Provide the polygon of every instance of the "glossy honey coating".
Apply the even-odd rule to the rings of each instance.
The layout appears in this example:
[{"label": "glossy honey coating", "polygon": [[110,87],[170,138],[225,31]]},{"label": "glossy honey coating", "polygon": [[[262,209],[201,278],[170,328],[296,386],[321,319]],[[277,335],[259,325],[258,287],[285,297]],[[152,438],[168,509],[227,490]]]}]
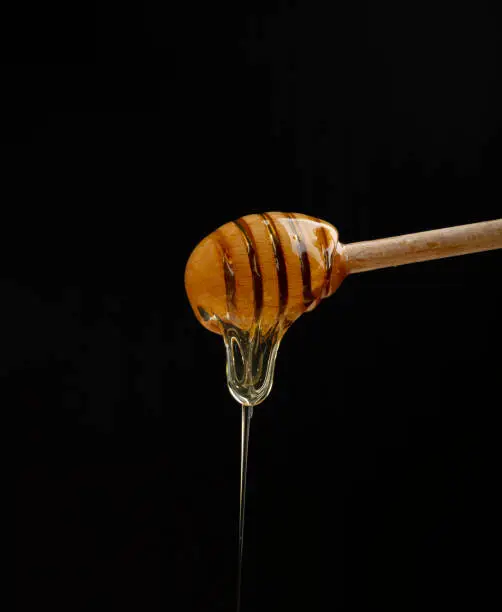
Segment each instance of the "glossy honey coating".
[{"label": "glossy honey coating", "polygon": [[314,309],[320,301],[334,292],[346,275],[345,259],[336,228],[325,221],[297,213],[270,212],[248,215],[222,226],[200,242],[189,258],[185,273],[185,286],[190,303],[199,321],[208,329],[222,334],[221,321],[249,331],[256,325],[265,333],[279,323],[286,328],[305,311]]}]

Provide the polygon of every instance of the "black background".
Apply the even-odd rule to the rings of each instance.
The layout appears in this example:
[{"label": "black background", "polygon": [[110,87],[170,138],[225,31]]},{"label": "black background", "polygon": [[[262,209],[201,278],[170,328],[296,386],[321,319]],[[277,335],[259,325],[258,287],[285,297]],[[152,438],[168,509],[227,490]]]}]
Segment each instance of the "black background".
[{"label": "black background", "polygon": [[[221,224],[251,212],[281,210],[307,213],[333,222],[345,243],[501,217],[500,69],[496,59],[500,24],[483,4],[423,2],[358,4],[298,2],[178,3],[145,2],[132,7],[68,3],[3,15],[3,99],[11,104],[3,116],[2,141],[10,163],[4,167],[1,285],[1,368],[5,415],[15,414],[13,465],[16,476],[16,585],[18,610],[234,610],[235,602],[239,469],[240,410],[225,387],[223,342],[197,324],[186,299],[183,280],[185,262],[198,241]],[[350,276],[335,296],[296,323],[282,343],[271,397],[256,409],[252,425],[242,610],[420,610],[467,605],[481,610],[497,596],[494,495],[499,487],[496,417],[500,407],[500,252],[496,251]]]}]

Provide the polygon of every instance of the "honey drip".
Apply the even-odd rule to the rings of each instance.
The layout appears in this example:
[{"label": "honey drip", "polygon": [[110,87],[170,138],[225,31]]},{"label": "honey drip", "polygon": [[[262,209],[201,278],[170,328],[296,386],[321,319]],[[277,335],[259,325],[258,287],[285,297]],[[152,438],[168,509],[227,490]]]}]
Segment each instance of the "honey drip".
[{"label": "honey drip", "polygon": [[285,330],[283,324],[278,324],[264,333],[257,325],[249,331],[245,331],[231,324],[221,322],[226,352],[226,365],[227,385],[232,396],[240,403],[247,406],[255,406],[264,401],[272,389],[276,359],[281,340]]}]

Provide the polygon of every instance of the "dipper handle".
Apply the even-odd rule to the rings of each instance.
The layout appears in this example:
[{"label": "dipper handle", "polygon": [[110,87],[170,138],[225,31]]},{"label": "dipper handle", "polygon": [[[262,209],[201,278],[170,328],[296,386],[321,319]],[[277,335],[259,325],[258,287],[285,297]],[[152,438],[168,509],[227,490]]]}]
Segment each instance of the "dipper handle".
[{"label": "dipper handle", "polygon": [[345,257],[346,271],[349,274],[419,262],[497,249],[502,248],[502,219],[494,220],[433,230],[368,241],[357,242],[344,245],[342,251]]}]

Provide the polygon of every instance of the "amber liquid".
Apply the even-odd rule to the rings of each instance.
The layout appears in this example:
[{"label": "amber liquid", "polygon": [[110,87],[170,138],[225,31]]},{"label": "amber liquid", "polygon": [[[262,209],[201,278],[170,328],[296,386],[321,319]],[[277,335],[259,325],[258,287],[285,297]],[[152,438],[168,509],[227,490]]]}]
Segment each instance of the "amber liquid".
[{"label": "amber liquid", "polygon": [[[221,313],[212,312],[200,303],[196,307],[204,324],[211,324],[211,329],[222,334],[225,341],[227,382],[231,394],[242,406],[240,497],[237,592],[237,612],[241,610],[241,600],[246,484],[250,423],[254,407],[264,401],[271,391],[277,354],[282,337],[296,318],[306,311],[311,310],[330,293],[332,266],[337,243],[336,230],[331,231],[318,220],[311,218],[299,218],[295,215],[282,213],[280,217],[265,213],[254,219],[266,228],[265,239],[272,245],[273,258],[270,262],[275,268],[277,283],[277,311],[271,315],[270,310],[265,316],[265,280],[260,259],[260,244],[256,240],[253,230],[253,217],[240,218],[232,223],[239,229],[240,243],[247,253],[250,271],[249,300],[254,306],[252,325],[247,317],[241,317],[237,307],[238,278],[234,269],[236,250],[235,244],[230,242],[224,226],[214,233],[214,241],[221,256],[225,290],[221,297]],[[316,288],[312,287],[313,276],[309,256],[309,247],[313,248],[317,263],[322,262],[324,272],[321,279],[317,271]],[[296,278],[296,293],[290,291],[288,276],[288,266],[299,266],[299,274]],[[286,233],[288,242],[291,246],[289,265],[284,246],[280,238],[279,226]],[[298,296],[291,302],[291,295]],[[202,298],[207,295],[201,291]]]},{"label": "amber liquid", "polygon": [[241,606],[242,567],[243,563],[244,524],[245,518],[246,482],[248,457],[249,439],[250,425],[254,407],[250,406],[242,405],[242,420],[241,443],[241,469],[240,492],[239,534],[238,570],[237,583],[237,612],[240,612]]}]

